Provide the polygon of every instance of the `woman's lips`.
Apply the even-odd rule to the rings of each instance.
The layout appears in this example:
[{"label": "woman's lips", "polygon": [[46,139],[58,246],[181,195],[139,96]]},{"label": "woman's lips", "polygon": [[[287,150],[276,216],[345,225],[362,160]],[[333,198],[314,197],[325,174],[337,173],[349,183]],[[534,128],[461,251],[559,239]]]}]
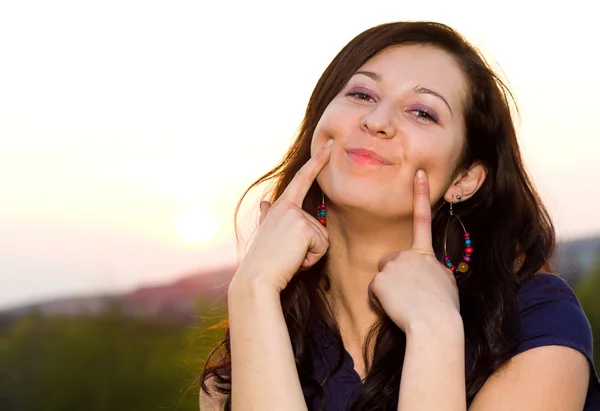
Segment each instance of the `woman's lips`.
[{"label": "woman's lips", "polygon": [[358,148],[356,149],[347,149],[346,152],[347,155],[351,160],[360,165],[370,165],[377,166],[389,165],[393,164],[382,156],[371,150]]}]

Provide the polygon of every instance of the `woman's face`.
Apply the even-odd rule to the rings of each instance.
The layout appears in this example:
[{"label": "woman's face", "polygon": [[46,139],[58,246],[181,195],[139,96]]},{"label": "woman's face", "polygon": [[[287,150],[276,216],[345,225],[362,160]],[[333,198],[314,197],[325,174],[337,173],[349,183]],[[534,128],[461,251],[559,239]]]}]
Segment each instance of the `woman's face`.
[{"label": "woman's face", "polygon": [[418,169],[423,169],[428,173],[432,203],[436,202],[445,192],[452,182],[452,171],[462,151],[464,140],[463,100],[466,94],[466,80],[453,57],[440,49],[429,46],[410,45],[393,47],[385,50],[365,63],[326,108],[315,130],[311,146],[312,154],[332,137],[335,141],[329,162],[316,180],[325,193],[336,206],[363,209],[383,217],[400,218],[410,216],[412,212],[414,177]]}]

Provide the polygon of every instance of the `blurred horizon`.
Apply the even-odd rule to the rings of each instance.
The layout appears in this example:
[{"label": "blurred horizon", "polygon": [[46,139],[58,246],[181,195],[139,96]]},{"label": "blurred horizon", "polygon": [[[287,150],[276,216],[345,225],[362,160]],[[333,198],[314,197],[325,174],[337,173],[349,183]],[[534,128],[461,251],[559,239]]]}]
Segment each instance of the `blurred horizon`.
[{"label": "blurred horizon", "polygon": [[[552,7],[507,0],[490,15],[481,13],[480,2],[432,0],[427,8],[408,8],[395,2],[309,1],[291,9],[276,2],[201,3],[189,0],[175,3],[109,0],[98,4],[64,0],[51,3],[25,0],[0,5],[0,47],[0,138],[3,146],[0,152],[0,280],[0,308],[61,296],[130,290],[141,285],[172,281],[186,273],[235,261],[236,255],[232,224],[235,205],[247,186],[274,165],[286,151],[295,134],[315,82],[338,51],[353,37],[373,25],[396,20],[435,20],[451,25],[481,49],[493,66],[499,66],[521,109],[516,122],[525,163],[556,225],[559,241],[600,236],[600,220],[596,209],[600,196],[597,179],[600,175],[600,128],[595,111],[600,90],[598,64],[593,53],[600,32],[584,0]],[[256,191],[247,200],[241,214],[242,229],[248,230],[255,218]],[[576,33],[576,41],[565,33]]]}]

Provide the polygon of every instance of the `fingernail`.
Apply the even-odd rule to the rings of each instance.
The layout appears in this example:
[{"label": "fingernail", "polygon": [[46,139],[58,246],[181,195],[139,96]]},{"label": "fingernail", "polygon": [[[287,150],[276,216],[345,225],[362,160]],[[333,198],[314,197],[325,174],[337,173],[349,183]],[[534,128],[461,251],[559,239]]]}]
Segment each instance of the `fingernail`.
[{"label": "fingernail", "polygon": [[334,142],[334,140],[333,139],[329,139],[329,141],[323,146],[327,148],[328,148],[332,146]]},{"label": "fingernail", "polygon": [[421,170],[421,169],[417,171],[417,177],[419,180],[423,180],[425,178],[425,174],[423,170]]}]

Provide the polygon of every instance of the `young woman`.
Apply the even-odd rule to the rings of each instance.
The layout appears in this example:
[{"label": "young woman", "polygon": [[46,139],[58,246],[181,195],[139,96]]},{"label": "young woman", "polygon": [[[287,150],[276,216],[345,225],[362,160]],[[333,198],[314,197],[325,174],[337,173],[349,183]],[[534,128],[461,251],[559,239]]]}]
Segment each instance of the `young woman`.
[{"label": "young woman", "polygon": [[481,56],[463,37],[445,25],[425,21],[379,25],[358,35],[335,57],[316,85],[297,138],[282,162],[249,188],[268,180],[276,181],[270,202],[262,201],[259,229],[228,290],[229,324],[224,340],[211,355],[202,375],[201,410],[400,410],[405,411],[600,410],[600,385],[592,361],[592,337],[589,324],[573,292],[563,280],[548,272],[555,237],[552,223],[523,166],[511,114],[510,93]]}]

